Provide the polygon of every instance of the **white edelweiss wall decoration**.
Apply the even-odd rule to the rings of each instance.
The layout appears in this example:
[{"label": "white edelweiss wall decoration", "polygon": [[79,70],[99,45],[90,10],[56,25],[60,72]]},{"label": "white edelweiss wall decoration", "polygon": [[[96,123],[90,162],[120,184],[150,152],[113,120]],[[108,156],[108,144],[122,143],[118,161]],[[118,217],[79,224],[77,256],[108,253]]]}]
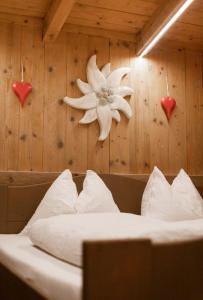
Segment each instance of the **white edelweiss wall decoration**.
[{"label": "white edelweiss wall decoration", "polygon": [[64,97],[64,102],[73,107],[79,109],[86,110],[86,111],[83,117],[79,122],[81,124],[88,124],[98,119],[98,121],[100,128],[100,132],[99,141],[104,141],[109,134],[111,127],[112,122],[112,118],[119,122],[121,121],[119,110],[124,113],[127,118],[130,119],[132,115],[132,111],[130,106],[124,97],[129,96],[133,94],[133,89],[129,87],[120,85],[122,77],[130,72],[130,68],[126,68],[124,67],[116,69],[111,72],[110,69],[110,63],[106,64],[100,71],[96,63],[96,55],[93,55],[89,60],[87,66],[87,77],[88,83],[83,82],[79,79],[76,81],[80,91],[85,95],[79,98],[74,98]]}]

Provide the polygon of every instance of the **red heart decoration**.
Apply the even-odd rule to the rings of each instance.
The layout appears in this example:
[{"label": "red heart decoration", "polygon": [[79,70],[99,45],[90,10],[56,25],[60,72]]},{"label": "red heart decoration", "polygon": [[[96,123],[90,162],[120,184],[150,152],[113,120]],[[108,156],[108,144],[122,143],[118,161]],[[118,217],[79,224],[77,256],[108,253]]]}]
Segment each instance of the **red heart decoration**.
[{"label": "red heart decoration", "polygon": [[22,106],[23,106],[25,102],[27,97],[30,93],[32,90],[32,85],[30,83],[22,82],[14,82],[12,86],[13,90],[19,99],[20,102]]},{"label": "red heart decoration", "polygon": [[175,110],[176,104],[176,100],[174,98],[167,96],[168,97],[163,97],[161,100],[161,104],[164,111],[168,120],[169,121],[173,112],[174,108]]}]

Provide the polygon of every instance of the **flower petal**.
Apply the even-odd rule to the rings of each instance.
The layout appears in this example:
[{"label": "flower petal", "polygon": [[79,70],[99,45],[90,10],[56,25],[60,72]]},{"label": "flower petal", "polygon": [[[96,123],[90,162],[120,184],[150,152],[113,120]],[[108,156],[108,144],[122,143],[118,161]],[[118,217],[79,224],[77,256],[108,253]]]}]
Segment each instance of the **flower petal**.
[{"label": "flower petal", "polygon": [[113,89],[114,94],[120,95],[120,96],[124,97],[132,95],[134,92],[135,91],[131,88],[126,86],[120,86],[120,87]]},{"label": "flower petal", "polygon": [[132,110],[130,106],[126,100],[122,97],[118,95],[113,95],[113,96],[108,97],[112,99],[111,109],[117,109],[121,111],[125,114],[128,119],[130,119],[132,116]]},{"label": "flower petal", "polygon": [[88,124],[94,122],[97,118],[97,113],[95,108],[91,109],[86,111],[84,116],[83,117],[79,122],[81,124]]},{"label": "flower petal", "polygon": [[110,69],[111,65],[112,64],[108,63],[104,65],[101,71],[102,73],[105,77],[106,79],[108,77],[110,73]]},{"label": "flower petal", "polygon": [[121,81],[122,77],[130,72],[131,69],[130,68],[122,67],[124,68],[119,68],[114,70],[107,78],[107,86],[110,88],[115,88],[119,86]]},{"label": "flower petal", "polygon": [[93,91],[90,85],[87,83],[79,79],[76,80],[78,87],[83,94],[88,94],[93,92]]},{"label": "flower petal", "polygon": [[90,93],[92,94],[89,94],[79,98],[74,98],[64,97],[64,102],[68,104],[72,107],[80,109],[91,109],[96,107],[98,101],[95,93]]},{"label": "flower petal", "polygon": [[101,88],[106,86],[106,79],[104,75],[102,73],[97,66],[96,61],[96,55],[93,55],[89,60],[87,66],[87,76],[88,82],[92,88],[95,92],[99,92],[101,89]]},{"label": "flower petal", "polygon": [[119,123],[121,119],[120,114],[118,110],[113,110],[111,111],[112,115],[112,118],[115,120],[117,120],[115,121]]},{"label": "flower petal", "polygon": [[112,117],[111,110],[109,105],[99,105],[97,108],[97,116],[100,128],[100,135],[98,140],[100,141],[104,141],[107,137],[109,134],[111,127],[112,121]]}]

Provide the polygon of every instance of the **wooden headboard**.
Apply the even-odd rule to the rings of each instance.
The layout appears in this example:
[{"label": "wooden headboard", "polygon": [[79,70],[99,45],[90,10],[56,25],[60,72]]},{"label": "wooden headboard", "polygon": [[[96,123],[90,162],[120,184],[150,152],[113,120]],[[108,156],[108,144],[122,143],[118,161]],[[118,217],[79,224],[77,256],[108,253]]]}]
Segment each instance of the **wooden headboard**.
[{"label": "wooden headboard", "polygon": [[[58,175],[58,173],[41,173],[41,176],[37,176],[38,173],[22,172],[24,173],[11,173],[9,172],[5,174],[0,173],[0,233],[16,233],[20,232],[32,215],[49,187]],[[138,175],[118,175],[102,174],[101,177],[112,192],[114,198],[118,206],[122,212],[126,212],[140,214],[141,202],[142,196],[148,176]],[[203,176],[196,176],[191,178],[203,197]],[[80,175],[74,174],[74,179],[79,193],[81,191],[84,178],[84,175]],[[168,177],[169,182],[172,181],[173,177]]]}]

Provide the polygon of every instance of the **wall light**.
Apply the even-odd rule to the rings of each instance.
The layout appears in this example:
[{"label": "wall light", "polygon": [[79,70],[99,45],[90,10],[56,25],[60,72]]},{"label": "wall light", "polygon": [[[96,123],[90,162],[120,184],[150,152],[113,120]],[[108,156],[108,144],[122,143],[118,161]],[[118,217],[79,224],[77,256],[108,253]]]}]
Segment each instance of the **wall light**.
[{"label": "wall light", "polygon": [[169,29],[177,20],[184,12],[192,3],[195,0],[186,0],[184,3],[172,17],[164,26],[159,32],[146,47],[141,53],[141,54],[138,56],[143,57],[149,53],[149,52],[157,43]]}]

